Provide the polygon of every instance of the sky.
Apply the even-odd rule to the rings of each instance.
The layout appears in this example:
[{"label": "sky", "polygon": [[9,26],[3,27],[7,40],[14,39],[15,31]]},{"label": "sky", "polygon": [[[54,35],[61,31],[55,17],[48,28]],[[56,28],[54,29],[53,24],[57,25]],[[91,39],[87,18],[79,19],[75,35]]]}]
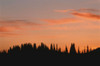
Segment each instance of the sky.
[{"label": "sky", "polygon": [[10,47],[12,47],[14,45],[20,45],[24,43],[37,43],[37,45],[40,45],[41,42],[45,43],[48,46],[50,46],[51,42],[53,44],[58,44],[58,45],[63,51],[66,45],[69,49],[71,44],[71,43],[75,43],[77,49],[79,46],[80,50],[83,50],[87,45],[92,48],[94,49],[95,48],[100,47],[100,0],[0,0],[0,50],[7,49]]}]

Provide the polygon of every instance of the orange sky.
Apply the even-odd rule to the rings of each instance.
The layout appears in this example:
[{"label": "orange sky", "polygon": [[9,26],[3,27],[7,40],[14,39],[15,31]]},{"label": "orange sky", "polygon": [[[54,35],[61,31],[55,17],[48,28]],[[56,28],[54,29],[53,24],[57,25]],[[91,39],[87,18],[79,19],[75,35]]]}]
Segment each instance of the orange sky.
[{"label": "orange sky", "polygon": [[81,1],[83,0],[77,0],[73,1],[73,0],[68,1],[62,0],[37,0],[24,0],[24,3],[23,0],[19,1],[20,0],[10,0],[4,1],[6,0],[1,0],[0,13],[0,50],[7,49],[11,46],[11,47],[14,45],[20,45],[23,43],[37,43],[37,45],[40,45],[41,42],[43,42],[48,46],[50,46],[51,42],[53,44],[58,44],[58,46],[62,48],[63,51],[66,45],[67,45],[69,49],[72,42],[76,44],[76,48],[80,47],[80,50],[83,50],[87,45],[91,47],[91,48],[95,48],[100,47],[100,7],[99,9],[100,4],[100,0],[95,0],[95,3],[94,0],[87,0]]}]

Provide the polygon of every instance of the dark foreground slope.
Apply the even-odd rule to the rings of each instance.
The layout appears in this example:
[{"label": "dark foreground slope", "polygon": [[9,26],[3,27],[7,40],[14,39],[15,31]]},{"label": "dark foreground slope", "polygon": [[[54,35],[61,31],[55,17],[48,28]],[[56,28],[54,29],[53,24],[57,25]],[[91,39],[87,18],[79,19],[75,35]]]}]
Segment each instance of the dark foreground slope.
[{"label": "dark foreground slope", "polygon": [[61,48],[58,48],[57,44],[55,48],[55,45],[52,45],[52,43],[49,49],[44,43],[41,43],[41,45],[37,47],[36,44],[33,44],[33,45],[29,43],[25,43],[27,44],[22,44],[20,48],[20,46],[13,46],[13,48],[10,47],[8,50],[9,51],[4,51],[0,52],[0,57],[81,57],[88,56],[86,57],[91,56],[100,56],[100,48],[95,49],[90,51],[87,47],[87,52],[82,52],[81,54],[79,49],[77,53],[76,51],[75,46],[75,44],[71,44],[70,51],[69,53],[67,48],[68,47],[66,47],[64,52],[61,52]]},{"label": "dark foreground slope", "polygon": [[[76,65],[80,63],[84,64],[83,65],[88,63],[92,63],[94,60],[94,58],[96,62],[98,58],[99,60],[100,54],[100,48],[98,48],[94,50],[83,53],[78,52],[78,54],[75,49],[75,45],[73,43],[71,46],[69,54],[68,51],[67,46],[65,52],[61,52],[61,49],[56,47],[51,44],[50,49],[44,44],[42,42],[41,45],[37,47],[36,48],[36,44],[32,45],[33,44],[24,44],[20,46],[22,47],[17,46],[13,46],[15,47],[9,49],[8,52],[3,51],[3,52],[0,53],[0,59],[1,63],[4,62],[4,63],[7,62],[11,65],[12,63],[17,64],[19,64],[16,66],[21,66],[20,65],[20,64],[23,64],[23,65],[30,64],[26,66],[28,66],[36,64],[38,65],[39,64],[48,66],[48,65],[55,64],[62,64],[61,66],[64,64],[70,64],[70,65],[74,63],[76,63],[73,65]],[[49,64],[47,65],[46,65],[47,62]],[[15,66],[15,65],[13,65],[11,66]]]}]

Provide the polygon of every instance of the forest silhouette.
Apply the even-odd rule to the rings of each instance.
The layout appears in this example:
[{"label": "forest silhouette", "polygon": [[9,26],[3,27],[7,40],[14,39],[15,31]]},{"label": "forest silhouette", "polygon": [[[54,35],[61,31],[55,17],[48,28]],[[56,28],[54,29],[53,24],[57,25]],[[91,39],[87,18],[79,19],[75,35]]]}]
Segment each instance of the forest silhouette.
[{"label": "forest silhouette", "polygon": [[80,57],[87,56],[100,56],[100,48],[95,49],[93,50],[89,49],[88,45],[86,50],[85,48],[84,51],[80,52],[79,48],[78,47],[78,52],[76,52],[75,44],[73,43],[72,43],[69,51],[68,53],[68,49],[66,45],[65,50],[64,52],[61,52],[61,48],[58,48],[58,45],[51,44],[49,49],[49,47],[47,47],[44,43],[40,43],[42,44],[37,47],[35,42],[33,45],[30,43],[24,43],[26,44],[22,44],[21,46],[13,46],[11,49],[11,47],[7,50],[9,51],[4,51],[0,52],[0,57],[25,57],[23,56],[28,57],[42,57],[40,56],[45,57],[57,57],[55,56],[60,57],[61,56],[66,57],[75,56],[73,57],[80,56]]}]

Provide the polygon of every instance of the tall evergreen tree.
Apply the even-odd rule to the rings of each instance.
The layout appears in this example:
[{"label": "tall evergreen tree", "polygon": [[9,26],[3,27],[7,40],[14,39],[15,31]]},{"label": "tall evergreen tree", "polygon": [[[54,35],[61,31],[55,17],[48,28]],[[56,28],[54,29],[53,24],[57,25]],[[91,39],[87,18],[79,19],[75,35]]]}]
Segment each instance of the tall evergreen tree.
[{"label": "tall evergreen tree", "polygon": [[78,54],[80,54],[80,50],[78,46]]},{"label": "tall evergreen tree", "polygon": [[65,50],[65,52],[68,53],[68,49],[66,45]]},{"label": "tall evergreen tree", "polygon": [[34,47],[33,45],[34,50],[36,50],[36,43],[34,43]]},{"label": "tall evergreen tree", "polygon": [[87,53],[89,53],[89,47],[87,45]]},{"label": "tall evergreen tree", "polygon": [[73,43],[72,42],[70,50],[70,54],[75,55],[76,53],[75,44]]},{"label": "tall evergreen tree", "polygon": [[84,49],[84,53],[86,53],[85,47]]},{"label": "tall evergreen tree", "polygon": [[58,45],[56,43],[56,51],[58,51]]},{"label": "tall evergreen tree", "polygon": [[53,50],[53,47],[51,43],[50,50]]},{"label": "tall evergreen tree", "polygon": [[53,46],[53,50],[55,51],[55,43]]}]

